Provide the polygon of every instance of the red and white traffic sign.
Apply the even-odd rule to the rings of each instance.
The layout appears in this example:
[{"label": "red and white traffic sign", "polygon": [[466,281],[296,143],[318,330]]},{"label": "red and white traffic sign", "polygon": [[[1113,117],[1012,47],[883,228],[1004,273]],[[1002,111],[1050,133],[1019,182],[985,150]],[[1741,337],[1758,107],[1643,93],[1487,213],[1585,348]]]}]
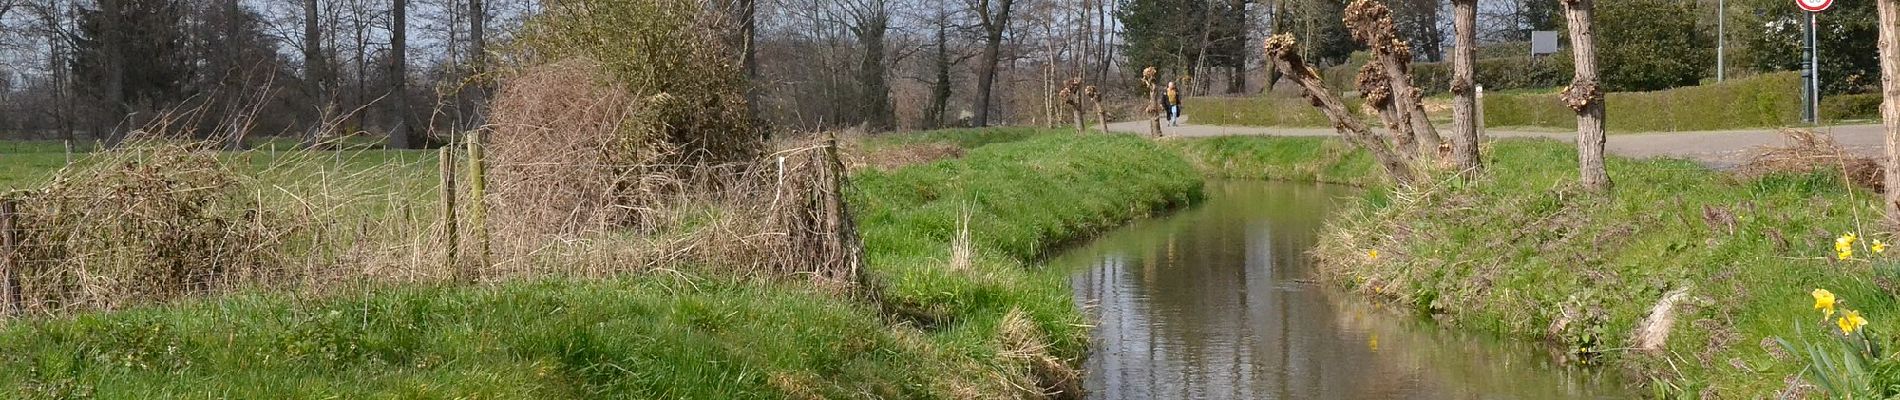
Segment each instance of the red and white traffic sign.
[{"label": "red and white traffic sign", "polygon": [[1834,0],[1795,0],[1796,5],[1805,11],[1814,12],[1818,12],[1823,11],[1830,7]]}]

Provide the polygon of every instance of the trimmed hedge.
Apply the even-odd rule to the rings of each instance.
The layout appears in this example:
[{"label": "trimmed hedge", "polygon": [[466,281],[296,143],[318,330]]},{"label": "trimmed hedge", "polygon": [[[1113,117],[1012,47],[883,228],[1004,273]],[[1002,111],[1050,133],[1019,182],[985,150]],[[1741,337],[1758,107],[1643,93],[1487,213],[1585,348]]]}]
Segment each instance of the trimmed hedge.
[{"label": "trimmed hedge", "polygon": [[[1794,72],[1759,75],[1706,86],[1685,87],[1651,92],[1609,93],[1607,103],[1607,128],[1612,131],[1629,132],[1664,132],[1788,126],[1800,123],[1800,78]],[[1486,95],[1484,106],[1485,124],[1492,127],[1515,127],[1530,126],[1575,129],[1575,113],[1559,101],[1559,94]]]},{"label": "trimmed hedge", "polygon": [[[1243,98],[1215,97],[1188,97],[1182,111],[1194,124],[1217,125],[1235,125],[1289,127],[1328,127],[1332,124],[1321,111],[1304,98],[1269,95]],[[1341,100],[1349,111],[1358,112],[1364,100],[1356,96],[1341,96]]]},{"label": "trimmed hedge", "polygon": [[[1550,57],[1517,56],[1515,57],[1477,59],[1475,82],[1490,91],[1559,87],[1568,84],[1573,74],[1568,65]],[[1448,93],[1451,76],[1450,63],[1412,63],[1413,83],[1428,96]],[[1327,86],[1339,91],[1356,91],[1354,83],[1358,69],[1366,60],[1356,59],[1345,64],[1327,68],[1321,73]]]},{"label": "trimmed hedge", "polygon": [[1882,101],[1882,96],[1878,93],[1868,93],[1862,94],[1823,96],[1819,108],[1823,121],[1832,121],[1880,118],[1880,108]]}]

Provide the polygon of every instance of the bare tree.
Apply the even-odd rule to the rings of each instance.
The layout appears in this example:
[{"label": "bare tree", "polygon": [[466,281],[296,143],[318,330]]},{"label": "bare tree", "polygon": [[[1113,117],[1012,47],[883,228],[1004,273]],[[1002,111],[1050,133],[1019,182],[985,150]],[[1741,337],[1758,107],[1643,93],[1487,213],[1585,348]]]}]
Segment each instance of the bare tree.
[{"label": "bare tree", "polygon": [[1574,78],[1570,86],[1564,90],[1563,99],[1577,114],[1577,123],[1580,181],[1585,188],[1605,193],[1613,185],[1606,171],[1604,158],[1605,134],[1605,112],[1604,97],[1598,82],[1594,33],[1592,25],[1594,0],[1563,0],[1574,62]]},{"label": "bare tree", "polygon": [[391,109],[388,146],[392,148],[406,149],[419,147],[409,125],[410,106],[407,100],[408,65],[407,58],[407,22],[408,0],[392,0],[390,12],[391,18],[388,63],[390,86]]},{"label": "bare tree", "polygon": [[884,0],[853,0],[847,2],[845,9],[850,30],[855,37],[860,48],[860,56],[856,72],[859,94],[852,97],[859,103],[857,108],[867,127],[874,131],[889,129],[894,125],[890,99],[890,88],[886,78],[886,38],[891,20],[889,4]]},{"label": "bare tree", "polygon": [[306,92],[315,103],[313,109],[315,117],[310,119],[308,142],[312,144],[320,142],[323,134],[321,121],[332,115],[334,102],[329,89],[333,84],[329,69],[331,65],[326,56],[319,14],[317,0],[302,0],[303,30],[303,53],[305,72],[304,82]]},{"label": "bare tree", "polygon": [[1455,33],[1455,42],[1452,55],[1452,80],[1450,87],[1454,95],[1453,114],[1452,162],[1462,175],[1475,175],[1482,167],[1478,145],[1479,139],[1478,128],[1482,122],[1475,119],[1476,103],[1473,80],[1475,61],[1477,0],[1453,0]]},{"label": "bare tree", "polygon": [[977,14],[979,25],[983,35],[984,47],[977,69],[976,107],[973,124],[977,126],[987,126],[991,108],[992,89],[997,76],[997,71],[1004,34],[1009,28],[1011,11],[1016,0],[965,0],[971,11]]}]

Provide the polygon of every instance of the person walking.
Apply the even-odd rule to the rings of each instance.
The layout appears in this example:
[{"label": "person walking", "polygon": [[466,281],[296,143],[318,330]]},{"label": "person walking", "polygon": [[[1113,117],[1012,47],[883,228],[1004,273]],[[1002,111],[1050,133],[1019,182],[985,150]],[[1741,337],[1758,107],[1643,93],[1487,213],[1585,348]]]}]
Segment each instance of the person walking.
[{"label": "person walking", "polygon": [[1168,121],[1170,126],[1179,126],[1177,120],[1180,116],[1181,110],[1181,93],[1177,88],[1175,82],[1169,82],[1163,97],[1164,108],[1166,112]]}]

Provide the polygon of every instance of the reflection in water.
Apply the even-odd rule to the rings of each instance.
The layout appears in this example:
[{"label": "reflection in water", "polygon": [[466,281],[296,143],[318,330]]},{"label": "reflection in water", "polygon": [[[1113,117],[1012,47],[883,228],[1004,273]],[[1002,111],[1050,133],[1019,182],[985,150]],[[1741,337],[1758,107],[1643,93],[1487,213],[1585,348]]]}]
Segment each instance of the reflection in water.
[{"label": "reflection in water", "polygon": [[1307,253],[1331,206],[1352,192],[1342,188],[1294,184],[1234,181],[1209,183],[1207,203],[1164,219],[1146,221],[1110,234],[1058,258],[1053,265],[1076,265],[1073,283],[1077,299],[1097,321],[1094,352],[1085,366],[1090,397],[1106,399],[1332,399],[1512,399],[1625,398],[1618,385],[1593,372],[1554,364],[1534,346],[1444,332],[1423,319],[1382,310],[1325,286],[1306,283],[1312,274]]}]

